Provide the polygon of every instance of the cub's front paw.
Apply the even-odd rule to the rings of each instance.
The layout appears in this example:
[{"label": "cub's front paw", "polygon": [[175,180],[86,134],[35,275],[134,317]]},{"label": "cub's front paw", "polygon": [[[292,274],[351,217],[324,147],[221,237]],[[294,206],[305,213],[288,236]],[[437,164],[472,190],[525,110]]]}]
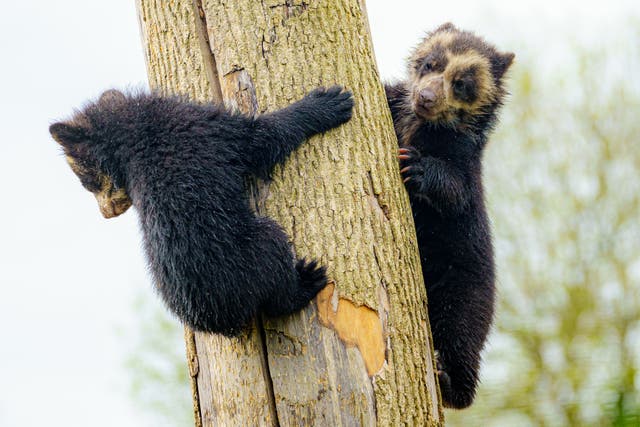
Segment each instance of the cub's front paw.
[{"label": "cub's front paw", "polygon": [[342,89],[344,88],[336,85],[329,88],[325,88],[321,87],[314,90],[307,95],[305,99],[309,104],[311,108],[309,112],[311,119],[318,120],[318,132],[323,132],[336,127],[350,120],[352,116],[352,111],[354,104],[354,100],[351,92]]},{"label": "cub's front paw", "polygon": [[424,178],[426,165],[424,164],[424,160],[418,150],[413,147],[403,147],[398,150],[398,157],[401,169],[400,171],[405,185],[410,194],[415,193],[424,193]]}]

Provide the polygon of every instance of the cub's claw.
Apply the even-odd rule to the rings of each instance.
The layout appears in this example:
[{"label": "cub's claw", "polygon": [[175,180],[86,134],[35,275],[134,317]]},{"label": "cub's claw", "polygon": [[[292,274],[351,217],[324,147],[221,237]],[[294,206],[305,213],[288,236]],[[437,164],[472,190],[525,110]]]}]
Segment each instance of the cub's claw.
[{"label": "cub's claw", "polygon": [[420,153],[415,148],[411,147],[403,147],[398,149],[398,157],[400,164],[402,168],[400,172],[403,178],[403,183],[407,183],[412,180],[413,176],[420,174],[420,168],[415,168],[414,164],[420,161]]},{"label": "cub's claw", "polygon": [[400,171],[401,175],[404,177],[403,182],[403,183],[407,184],[406,183],[411,180],[412,177],[410,176],[406,176],[410,171],[411,170],[411,166],[409,166],[402,168]]},{"label": "cub's claw", "polygon": [[404,147],[398,149],[398,158],[402,166],[406,166],[409,164],[416,162],[420,159],[420,153],[415,148],[411,147]]}]

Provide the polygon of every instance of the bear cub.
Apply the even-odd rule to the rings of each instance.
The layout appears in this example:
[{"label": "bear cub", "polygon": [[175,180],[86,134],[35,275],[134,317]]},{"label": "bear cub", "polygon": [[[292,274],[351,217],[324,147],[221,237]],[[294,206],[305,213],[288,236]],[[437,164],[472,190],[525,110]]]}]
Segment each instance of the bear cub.
[{"label": "bear cub", "polygon": [[495,275],[494,259],[489,222],[486,213],[481,176],[482,154],[506,94],[502,80],[514,57],[513,53],[502,53],[479,37],[447,23],[428,34],[412,53],[408,62],[408,79],[385,88],[399,143],[399,161],[406,188],[409,194],[416,227],[424,279],[427,290],[430,321],[437,358],[439,383],[444,406],[464,409],[473,402],[479,375],[480,355],[492,323],[495,295],[494,285]]},{"label": "bear cub", "polygon": [[329,89],[319,88],[286,108],[254,117],[228,111],[218,105],[193,103],[180,98],[146,94],[127,95],[114,90],[105,92],[97,101],[86,106],[69,120],[51,125],[50,132],[55,140],[61,144],[69,164],[85,188],[96,196],[102,214],[108,218],[122,214],[133,204],[138,211],[147,259],[156,287],[167,306],[180,320],[195,330],[237,335],[260,311],[270,316],[286,315],[305,307],[327,283],[325,269],[315,261],[295,260],[287,235],[275,221],[253,214],[245,190],[244,179],[248,174],[267,179],[275,165],[284,162],[288,155],[308,138],[336,127],[350,119],[354,102],[350,93],[335,85]]}]

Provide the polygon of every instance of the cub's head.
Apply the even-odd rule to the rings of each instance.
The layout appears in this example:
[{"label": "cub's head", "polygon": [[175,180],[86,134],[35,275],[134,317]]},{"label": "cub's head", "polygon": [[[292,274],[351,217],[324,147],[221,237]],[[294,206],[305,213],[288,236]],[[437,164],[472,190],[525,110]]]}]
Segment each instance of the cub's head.
[{"label": "cub's head", "polygon": [[[49,129],[52,136],[62,147],[68,164],[81,181],[82,185],[96,197],[102,215],[106,218],[111,218],[123,214],[131,205],[131,201],[121,184],[113,175],[104,169],[104,162],[96,148],[100,143],[91,121],[86,112],[77,112],[71,120],[52,124]],[[107,105],[117,103],[124,99],[124,95],[118,91],[112,90],[104,93],[98,102],[87,109],[103,107]]]},{"label": "cub's head", "polygon": [[474,126],[486,124],[490,125],[497,108],[501,105],[506,92],[503,87],[503,77],[515,58],[513,53],[502,53],[482,39],[469,32],[459,30],[448,22],[430,33],[426,37],[415,49],[409,58],[409,82],[407,86],[411,108],[416,115],[425,121],[457,127]]}]

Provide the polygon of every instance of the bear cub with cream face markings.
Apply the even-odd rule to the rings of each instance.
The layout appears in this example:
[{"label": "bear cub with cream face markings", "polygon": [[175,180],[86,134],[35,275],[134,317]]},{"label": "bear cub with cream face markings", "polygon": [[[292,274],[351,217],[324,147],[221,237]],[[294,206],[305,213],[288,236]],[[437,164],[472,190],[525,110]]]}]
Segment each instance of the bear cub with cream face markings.
[{"label": "bear cub with cream face markings", "polygon": [[480,355],[492,323],[495,295],[495,268],[489,221],[486,213],[481,175],[482,154],[506,94],[502,81],[514,58],[514,54],[501,52],[477,36],[447,23],[427,35],[411,54],[408,65],[408,79],[385,88],[400,146],[399,155],[401,171],[410,199],[416,227],[424,279],[427,289],[430,321],[437,358],[439,383],[444,406],[464,409],[474,401],[479,376]]}]

